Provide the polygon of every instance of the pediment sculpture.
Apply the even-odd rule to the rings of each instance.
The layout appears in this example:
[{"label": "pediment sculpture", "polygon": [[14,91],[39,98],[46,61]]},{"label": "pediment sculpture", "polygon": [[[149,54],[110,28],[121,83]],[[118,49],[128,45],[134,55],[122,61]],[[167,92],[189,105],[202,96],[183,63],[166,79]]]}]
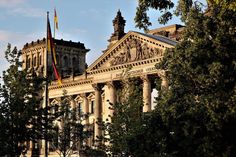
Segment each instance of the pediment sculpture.
[{"label": "pediment sculpture", "polygon": [[119,55],[114,56],[112,60],[110,61],[110,65],[115,65],[122,64],[135,61],[143,60],[163,55],[163,50],[158,48],[150,47],[149,47],[147,43],[143,43],[140,41],[136,39],[132,39],[132,40],[126,42],[123,47],[118,54]]}]

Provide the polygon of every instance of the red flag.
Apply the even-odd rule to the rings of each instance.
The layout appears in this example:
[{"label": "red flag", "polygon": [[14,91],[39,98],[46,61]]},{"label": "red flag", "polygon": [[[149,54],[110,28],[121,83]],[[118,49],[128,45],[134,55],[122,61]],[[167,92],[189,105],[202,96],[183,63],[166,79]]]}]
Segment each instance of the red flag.
[{"label": "red flag", "polygon": [[55,47],[51,32],[49,17],[47,20],[47,52],[50,53],[51,53],[52,63],[53,68],[54,72],[55,75],[58,81],[58,84],[61,85],[62,85],[61,79],[56,67],[57,62],[56,60],[56,56]]}]

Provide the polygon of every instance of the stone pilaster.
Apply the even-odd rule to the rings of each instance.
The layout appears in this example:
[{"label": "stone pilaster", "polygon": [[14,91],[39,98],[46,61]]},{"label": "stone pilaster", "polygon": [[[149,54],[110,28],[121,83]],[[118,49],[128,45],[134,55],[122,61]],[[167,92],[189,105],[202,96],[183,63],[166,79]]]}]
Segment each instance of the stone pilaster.
[{"label": "stone pilaster", "polygon": [[102,118],[102,105],[101,90],[101,86],[98,84],[94,84],[92,85],[95,91],[95,111],[94,109],[95,117],[95,121],[94,134],[94,136],[96,140],[99,135],[100,137],[102,132],[99,128],[99,125],[97,124],[98,120],[101,120]]},{"label": "stone pilaster", "polygon": [[143,112],[147,112],[151,111],[151,84],[150,80],[147,75],[145,75],[141,77],[143,81],[143,100],[144,104],[143,108]]},{"label": "stone pilaster", "polygon": [[[89,103],[86,93],[82,94],[81,93],[81,97],[83,98],[83,107],[82,108],[84,113],[87,114],[89,113]],[[85,121],[86,124],[89,124],[89,118],[86,118]]]}]

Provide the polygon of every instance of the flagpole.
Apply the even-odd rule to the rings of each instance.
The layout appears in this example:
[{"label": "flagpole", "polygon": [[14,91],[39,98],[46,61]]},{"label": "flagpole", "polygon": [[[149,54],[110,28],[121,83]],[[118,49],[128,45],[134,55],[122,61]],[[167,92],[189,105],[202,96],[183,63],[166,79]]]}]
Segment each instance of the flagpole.
[{"label": "flagpole", "polygon": [[48,118],[47,120],[48,116],[48,25],[49,17],[49,13],[47,10],[47,30],[46,45],[46,53],[45,57],[46,61],[45,70],[45,76],[46,80],[45,87],[45,106],[46,110],[45,121],[45,157],[48,157],[48,135],[47,137],[48,129]]}]

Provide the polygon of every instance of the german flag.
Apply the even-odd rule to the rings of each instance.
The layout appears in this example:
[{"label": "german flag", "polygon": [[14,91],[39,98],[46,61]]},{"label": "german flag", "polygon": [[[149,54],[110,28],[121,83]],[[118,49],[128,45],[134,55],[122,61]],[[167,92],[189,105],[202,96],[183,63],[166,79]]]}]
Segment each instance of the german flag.
[{"label": "german flag", "polygon": [[60,85],[62,85],[61,79],[56,67],[57,64],[56,55],[55,47],[51,32],[51,30],[49,18],[47,18],[47,52],[50,53],[51,53],[52,63],[53,68],[56,79],[57,78],[59,86]]},{"label": "german flag", "polygon": [[54,24],[56,29],[58,30],[58,19],[56,11],[56,8],[54,8]]}]

